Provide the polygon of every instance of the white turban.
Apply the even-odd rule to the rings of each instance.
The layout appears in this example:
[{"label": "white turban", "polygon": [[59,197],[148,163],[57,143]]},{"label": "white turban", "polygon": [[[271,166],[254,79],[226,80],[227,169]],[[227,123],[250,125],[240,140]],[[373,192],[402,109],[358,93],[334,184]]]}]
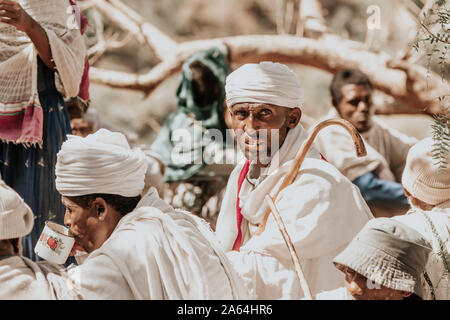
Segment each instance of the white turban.
[{"label": "white turban", "polygon": [[300,107],[303,103],[303,95],[304,91],[297,76],[285,65],[279,63],[267,62],[262,62],[258,64],[245,64],[227,76],[225,86],[227,107],[231,108],[234,104],[246,102],[251,103],[264,103],[291,108],[295,108]]},{"label": "white turban", "polygon": [[11,239],[22,237],[30,233],[34,224],[34,216],[32,211],[29,207],[19,195],[3,181],[0,178],[0,240]]},{"label": "white turban", "polygon": [[56,189],[64,196],[79,196],[97,193],[121,195],[127,197],[134,197],[140,195],[144,187],[145,175],[147,168],[147,162],[144,153],[138,148],[131,149],[124,135],[104,129],[100,129],[95,133],[84,138],[68,134],[68,140],[64,142],[57,156],[56,173]]}]

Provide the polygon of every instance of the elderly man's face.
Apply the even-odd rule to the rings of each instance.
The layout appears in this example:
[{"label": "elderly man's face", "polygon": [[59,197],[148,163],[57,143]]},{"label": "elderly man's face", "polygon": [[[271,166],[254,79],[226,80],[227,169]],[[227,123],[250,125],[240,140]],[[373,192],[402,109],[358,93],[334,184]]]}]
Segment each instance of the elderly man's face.
[{"label": "elderly man's face", "polygon": [[348,293],[356,300],[402,300],[407,297],[412,294],[407,292],[391,289],[374,283],[369,280],[365,277],[353,270],[347,267],[344,267],[345,281]]},{"label": "elderly man's face", "polygon": [[[98,198],[90,204],[92,205],[88,208],[84,208],[68,198],[63,196],[62,201],[66,208],[64,219],[64,223],[69,229],[75,239],[75,243],[79,250],[83,249],[85,251],[89,253],[99,248],[107,240],[115,226],[109,220],[104,218],[105,211],[107,206],[103,199],[99,198]],[[100,199],[103,201],[97,201]]]},{"label": "elderly man's face", "polygon": [[348,84],[341,87],[342,95],[342,99],[336,107],[342,118],[348,121],[360,132],[364,132],[370,129],[370,109],[372,105],[372,90],[370,87],[363,85]]},{"label": "elderly man's face", "polygon": [[236,135],[239,144],[247,159],[257,160],[258,165],[263,167],[268,165],[272,156],[275,154],[282,145],[287,135],[288,129],[296,127],[300,120],[302,111],[298,108],[295,109],[260,103],[237,103],[231,109],[232,127]]}]

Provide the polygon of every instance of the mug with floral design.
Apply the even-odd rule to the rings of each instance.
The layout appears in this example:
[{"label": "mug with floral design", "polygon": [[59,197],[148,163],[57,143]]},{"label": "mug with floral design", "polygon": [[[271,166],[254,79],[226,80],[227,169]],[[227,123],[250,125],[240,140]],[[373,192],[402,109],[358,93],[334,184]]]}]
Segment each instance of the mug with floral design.
[{"label": "mug with floral design", "polygon": [[69,256],[70,253],[75,242],[75,239],[69,235],[69,231],[68,228],[50,221],[47,221],[38,241],[35,247],[35,253],[40,257],[50,262],[58,264],[64,264]]}]

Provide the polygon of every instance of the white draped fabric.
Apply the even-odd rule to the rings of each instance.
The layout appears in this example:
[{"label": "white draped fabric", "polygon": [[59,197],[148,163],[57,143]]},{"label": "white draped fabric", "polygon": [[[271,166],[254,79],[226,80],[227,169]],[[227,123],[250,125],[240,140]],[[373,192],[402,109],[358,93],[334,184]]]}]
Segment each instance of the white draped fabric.
[{"label": "white draped fabric", "polygon": [[[26,12],[39,23],[46,33],[57,72],[57,80],[63,94],[69,98],[77,95],[84,70],[86,49],[83,37],[74,23],[76,18],[71,15],[71,5],[69,0],[17,0]],[[37,74],[38,68],[37,59],[38,53],[29,37],[23,32],[11,25],[0,22],[0,113],[10,115],[22,111],[30,106],[40,106],[37,87]],[[27,141],[25,137],[20,137],[15,143],[42,142],[40,141]]]},{"label": "white draped fabric", "polygon": [[430,211],[424,211],[418,208],[412,208],[408,214],[401,216],[397,216],[393,218],[401,222],[418,231],[432,245],[433,251],[430,255],[428,262],[425,268],[431,282],[432,286],[423,278],[422,283],[424,290],[423,299],[432,299],[432,291],[434,291],[435,298],[439,300],[450,300],[450,277],[449,273],[450,241],[450,199],[444,203],[437,206]]},{"label": "white draped fabric", "polygon": [[[275,202],[298,253],[308,282],[313,294],[326,290],[334,289],[344,285],[344,275],[332,265],[332,259],[341,251],[372,216],[357,188],[334,167],[321,159],[316,150],[312,147],[304,162],[294,183],[281,191]],[[216,234],[236,270],[245,281],[252,298],[259,299],[298,299],[304,297],[294,269],[288,249],[272,216],[268,219],[265,231],[260,235],[254,234],[267,208],[264,197],[267,193],[273,197],[281,184],[284,176],[289,171],[293,158],[306,138],[306,134],[300,125],[288,133],[287,137],[277,155],[279,167],[275,162],[262,172],[254,188],[246,178],[243,183],[239,196],[243,220],[242,224],[243,242],[240,252],[230,251],[238,233],[236,215],[237,183],[243,164],[239,164],[231,174],[216,227]]]},{"label": "white draped fabric", "polygon": [[53,265],[48,262],[41,262],[37,263],[32,261],[25,257],[15,256],[0,259],[0,300],[54,300],[79,299],[77,292],[74,288],[73,284],[61,266]]},{"label": "white draped fabric", "polygon": [[71,271],[71,276],[78,284],[84,299],[149,299],[153,300],[168,299],[245,299],[246,295],[241,283],[229,265],[225,255],[221,252],[212,232],[200,219],[188,213],[176,211],[157,196],[157,191],[153,187],[133,211],[123,217],[109,238],[101,247],[90,254],[83,264]]}]

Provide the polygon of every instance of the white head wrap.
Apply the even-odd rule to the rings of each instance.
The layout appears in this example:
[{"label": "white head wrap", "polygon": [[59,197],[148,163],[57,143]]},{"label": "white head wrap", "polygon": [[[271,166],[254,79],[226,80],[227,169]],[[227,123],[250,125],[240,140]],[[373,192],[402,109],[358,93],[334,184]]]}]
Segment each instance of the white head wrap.
[{"label": "white head wrap", "polygon": [[295,108],[300,107],[303,103],[303,97],[304,91],[296,74],[285,65],[279,63],[267,62],[262,62],[258,64],[245,64],[227,76],[225,86],[227,107],[231,108],[234,104],[246,102],[253,103],[264,103],[291,108]]},{"label": "white head wrap", "polygon": [[134,197],[140,195],[144,187],[145,173],[147,169],[147,161],[144,153],[138,148],[131,149],[124,135],[104,129],[100,129],[95,133],[84,138],[68,134],[68,140],[64,142],[57,156],[56,173],[56,189],[64,196],[78,196],[96,193],[113,194],[129,197]]},{"label": "white head wrap", "polygon": [[22,237],[30,233],[34,224],[34,216],[31,209],[29,207],[19,195],[3,181],[0,178],[0,240],[11,239]]}]

